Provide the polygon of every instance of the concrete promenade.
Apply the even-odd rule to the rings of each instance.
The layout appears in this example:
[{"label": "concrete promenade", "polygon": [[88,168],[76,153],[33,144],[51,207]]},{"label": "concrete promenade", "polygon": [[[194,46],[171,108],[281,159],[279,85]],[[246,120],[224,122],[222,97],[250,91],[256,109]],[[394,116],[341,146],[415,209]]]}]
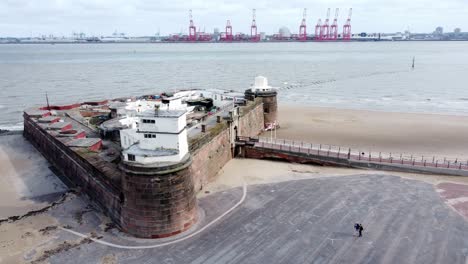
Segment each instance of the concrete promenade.
[{"label": "concrete promenade", "polygon": [[[417,181],[404,179],[394,176],[370,175],[357,175],[342,177],[332,177],[284,182],[280,183],[250,186],[247,198],[243,205],[230,214],[225,219],[196,236],[177,244],[162,248],[142,250],[127,250],[117,249],[94,243],[81,245],[79,250],[66,251],[50,257],[49,262],[54,263],[72,262],[78,259],[83,263],[95,263],[110,256],[119,263],[465,263],[468,252],[468,223],[459,215],[445,204],[432,185]],[[236,202],[242,191],[238,188],[214,194],[201,198],[201,204],[208,213],[207,219],[211,218],[216,211],[223,211],[232,203]],[[362,223],[365,229],[362,238],[356,238],[352,225],[356,222]],[[114,239],[114,242],[123,243],[126,239]],[[143,242],[138,244],[155,243],[150,241]],[[108,234],[102,239],[109,240]]]},{"label": "concrete promenade", "polygon": [[[226,212],[242,199],[242,188],[224,188],[200,198],[201,220],[191,230],[176,237],[167,239],[136,239],[118,231],[106,217],[83,195],[70,194],[49,209],[20,219],[0,223],[0,263],[7,263],[246,263],[466,263],[468,252],[468,178],[425,175],[411,175],[412,179],[383,175],[379,172],[352,170],[341,176],[336,176],[339,169],[245,159],[250,163],[267,163],[262,167],[248,166],[244,163],[237,163],[237,169],[224,176],[256,180],[267,166],[274,171],[271,181],[285,176],[286,181],[254,185],[250,183],[245,201],[219,221],[200,232],[195,233]],[[19,210],[11,211],[3,217],[27,214],[46,205],[38,204],[31,207],[28,201],[53,202],[66,189],[48,169],[49,164],[19,135],[3,136],[0,148],[5,154],[14,152],[15,156],[7,155],[3,162],[11,168],[4,179],[11,179],[13,183],[3,185],[3,193],[22,182],[34,193],[29,194],[21,192],[17,199],[25,199],[29,204],[15,203]],[[195,234],[187,239],[164,247],[149,249],[119,249],[92,242],[64,231],[59,227],[65,227],[115,244],[133,246],[145,246],[168,242]],[[355,238],[353,227],[355,221],[364,224],[364,238]],[[3,209],[8,208],[13,202],[3,199]],[[432,178],[429,183],[421,180]],[[295,177],[306,177],[299,180]]]}]

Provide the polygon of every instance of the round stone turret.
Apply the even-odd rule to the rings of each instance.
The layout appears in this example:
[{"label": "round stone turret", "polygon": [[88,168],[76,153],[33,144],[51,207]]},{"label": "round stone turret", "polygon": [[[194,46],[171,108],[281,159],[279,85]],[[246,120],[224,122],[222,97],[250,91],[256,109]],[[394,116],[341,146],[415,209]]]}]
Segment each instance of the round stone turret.
[{"label": "round stone turret", "polygon": [[188,153],[182,161],[175,163],[159,164],[159,166],[151,165],[139,165],[126,162],[121,162],[120,169],[124,171],[125,175],[122,180],[123,194],[124,192],[122,211],[122,228],[127,232],[137,237],[148,238],[160,238],[172,236],[180,233],[190,228],[198,220],[197,207],[197,203],[194,188],[194,184],[190,172],[191,157]]},{"label": "round stone turret", "polygon": [[134,236],[146,238],[159,238],[172,236],[180,233],[191,227],[197,220],[197,204],[192,176],[190,171],[191,157],[188,148],[186,121],[186,110],[174,109],[161,109],[160,105],[155,105],[153,109],[137,110],[135,123],[128,129],[120,130],[122,152],[120,168],[125,174],[122,180],[122,192],[121,197],[122,207],[121,212],[123,229]]},{"label": "round stone turret", "polygon": [[248,100],[253,100],[257,97],[261,98],[263,103],[264,117],[264,124],[265,128],[270,128],[278,125],[277,112],[277,93],[276,89],[268,85],[268,81],[266,77],[260,76],[255,77],[255,84],[249,89],[245,91],[245,98]]}]

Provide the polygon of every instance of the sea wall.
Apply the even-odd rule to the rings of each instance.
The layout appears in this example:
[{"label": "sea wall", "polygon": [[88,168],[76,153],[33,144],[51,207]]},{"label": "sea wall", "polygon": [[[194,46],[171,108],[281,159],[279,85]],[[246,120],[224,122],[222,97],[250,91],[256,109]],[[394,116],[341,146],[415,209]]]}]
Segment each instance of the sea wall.
[{"label": "sea wall", "polygon": [[392,171],[411,173],[446,175],[457,176],[468,176],[468,171],[454,168],[414,166],[408,164],[371,162],[362,160],[360,161],[347,159],[345,155],[342,157],[337,157],[317,155],[312,153],[308,154],[309,153],[290,152],[286,150],[273,149],[257,147],[249,145],[246,145],[238,147],[243,149],[237,153],[241,153],[243,158],[262,159],[284,161],[303,164],[309,164],[325,166],[343,167],[365,169]]},{"label": "sea wall", "polygon": [[103,209],[104,213],[110,217],[114,223],[120,226],[121,207],[121,203],[119,199],[120,191],[119,186],[117,186],[108,179],[99,171],[85,158],[86,153],[79,154],[49,134],[25,113],[24,116],[24,129],[23,134],[26,139],[39,150],[48,161],[53,165],[55,170],[70,183],[71,183],[89,197],[91,201],[97,204]]}]

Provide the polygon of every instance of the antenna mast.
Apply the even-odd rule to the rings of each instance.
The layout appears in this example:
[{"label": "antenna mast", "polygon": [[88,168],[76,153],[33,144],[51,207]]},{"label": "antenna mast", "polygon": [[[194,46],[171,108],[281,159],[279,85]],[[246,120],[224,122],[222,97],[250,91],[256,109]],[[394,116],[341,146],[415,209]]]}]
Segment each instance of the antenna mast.
[{"label": "antenna mast", "polygon": [[50,110],[50,108],[48,96],[47,90],[45,95],[46,95],[47,108],[49,112]]}]

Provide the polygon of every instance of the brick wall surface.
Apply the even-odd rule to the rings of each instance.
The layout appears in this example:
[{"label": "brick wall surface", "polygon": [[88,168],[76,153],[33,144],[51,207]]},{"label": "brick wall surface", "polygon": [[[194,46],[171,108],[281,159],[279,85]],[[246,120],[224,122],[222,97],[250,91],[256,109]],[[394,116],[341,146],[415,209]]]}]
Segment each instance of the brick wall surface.
[{"label": "brick wall surface", "polygon": [[[225,129],[210,141],[205,143],[202,147],[192,154],[193,162],[191,168],[193,178],[196,192],[202,191],[204,185],[216,179],[217,175],[227,162],[228,162],[233,158],[230,137],[230,128],[226,127]],[[249,111],[243,111],[239,121],[238,136],[258,136],[264,127],[263,116],[263,110],[261,102],[254,107],[247,110]]]},{"label": "brick wall surface", "polygon": [[273,123],[278,120],[277,115],[277,97],[275,94],[274,96],[262,97],[263,101],[263,108],[266,110],[264,114],[265,123]]},{"label": "brick wall surface", "polygon": [[74,185],[80,188],[84,194],[88,195],[92,201],[99,205],[108,216],[120,227],[120,219],[121,205],[119,199],[119,190],[114,186],[94,167],[82,157],[58,140],[39,127],[39,126],[25,114],[24,121],[24,135],[43,155],[55,168],[58,172]]},{"label": "brick wall surface", "polygon": [[149,238],[160,238],[175,235],[184,231],[191,227],[197,220],[197,203],[192,179],[188,165],[180,170],[173,170],[168,173],[150,175],[128,174],[122,179],[125,201],[122,210],[122,226],[125,231],[138,237]]},{"label": "brick wall surface", "polygon": [[261,103],[251,110],[251,111],[247,112],[240,118],[239,123],[240,128],[239,131],[238,135],[241,136],[252,137],[257,136],[260,134],[264,127],[264,121],[263,106]]},{"label": "brick wall surface", "polygon": [[218,173],[228,161],[232,159],[231,145],[229,138],[229,129],[227,128],[209,142],[207,143],[195,153],[192,156],[193,161],[191,166],[191,170],[196,192],[202,190],[204,185],[214,180]]}]

